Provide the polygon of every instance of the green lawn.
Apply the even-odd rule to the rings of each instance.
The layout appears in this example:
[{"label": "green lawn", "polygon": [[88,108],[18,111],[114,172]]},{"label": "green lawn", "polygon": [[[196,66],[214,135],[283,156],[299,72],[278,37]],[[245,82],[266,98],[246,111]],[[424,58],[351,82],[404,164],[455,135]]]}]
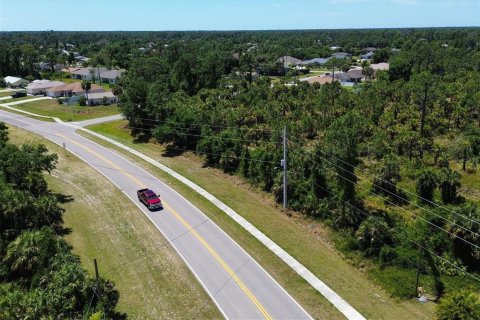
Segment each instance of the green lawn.
[{"label": "green lawn", "polygon": [[8,92],[0,92],[0,97],[4,97],[12,95],[15,91],[12,91]]},{"label": "green lawn", "polygon": [[[271,196],[252,187],[235,176],[231,176],[213,168],[204,168],[202,159],[190,153],[169,157],[164,155],[164,146],[152,143],[134,143],[128,132],[124,130],[125,120],[92,126],[90,129],[105,135],[148,155],[173,169],[201,186],[216,196],[253,224],[303,264],[365,316],[374,319],[433,319],[434,303],[420,304],[413,300],[400,301],[389,297],[388,293],[368,278],[365,271],[353,266],[339,253],[333,247],[329,231],[322,223],[295,213],[288,216],[277,206]],[[232,220],[202,197],[176,180],[138,158],[117,149],[128,158],[149,170],[185,196],[197,206],[242,246],[284,286],[314,318],[343,318],[325,299],[268,250]],[[102,144],[110,145],[98,139],[92,138]]]},{"label": "green lawn", "polygon": [[25,97],[13,98],[2,100],[0,100],[0,103],[9,103],[17,101],[32,99],[34,97],[30,96],[23,96]]},{"label": "green lawn", "polygon": [[56,192],[73,195],[75,201],[65,205],[65,226],[73,231],[67,236],[67,240],[73,247],[74,253],[79,255],[83,265],[94,277],[93,258],[97,259],[101,276],[113,281],[120,294],[120,298],[117,310],[128,314],[130,319],[222,319],[220,313],[181,259],[165,240],[156,228],[130,200],[101,174],[71,154],[65,155],[61,147],[26,131],[9,126],[10,140],[14,143],[42,143],[59,156],[57,167],[51,174],[46,176],[50,188]]},{"label": "green lawn", "polygon": [[56,99],[47,99],[45,100],[40,100],[13,106],[15,108],[46,116],[57,117],[64,121],[78,121],[112,115],[121,113],[116,105],[105,106],[85,107],[74,105],[59,105]]}]

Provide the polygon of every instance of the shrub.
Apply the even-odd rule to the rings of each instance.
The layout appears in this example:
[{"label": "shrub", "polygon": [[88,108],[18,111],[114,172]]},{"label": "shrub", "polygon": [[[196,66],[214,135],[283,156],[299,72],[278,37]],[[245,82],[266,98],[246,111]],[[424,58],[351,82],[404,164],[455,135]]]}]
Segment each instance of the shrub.
[{"label": "shrub", "polygon": [[398,256],[396,250],[393,248],[388,246],[384,246],[380,251],[379,255],[379,259],[381,263],[382,267],[384,267],[393,264],[397,257]]},{"label": "shrub", "polygon": [[428,169],[423,169],[420,173],[417,179],[417,183],[416,188],[418,194],[422,199],[422,201],[428,203],[429,201],[433,201],[434,191],[436,189],[438,181],[437,175],[433,171]]},{"label": "shrub", "polygon": [[440,185],[442,201],[446,204],[451,204],[456,202],[458,198],[458,192],[457,194],[458,189],[461,185],[460,178],[461,178],[459,173],[448,168],[444,168],[440,176]]},{"label": "shrub", "polygon": [[403,269],[392,267],[388,267],[382,270],[376,269],[370,270],[370,274],[378,281],[381,283],[384,288],[388,291],[391,296],[405,298],[411,297],[414,293],[415,285],[416,270],[412,269]]},{"label": "shrub", "polygon": [[86,98],[82,96],[82,97],[79,98],[78,103],[80,106],[86,106]]},{"label": "shrub", "polygon": [[438,305],[436,314],[438,320],[457,320],[480,319],[480,300],[477,294],[470,291],[464,290],[460,290],[462,291],[453,292],[447,295],[442,299]]},{"label": "shrub", "polygon": [[384,246],[392,243],[391,233],[387,225],[383,219],[372,216],[363,221],[356,233],[357,238],[361,248],[367,256],[377,256],[382,248]]},{"label": "shrub", "polygon": [[58,104],[61,104],[59,105],[63,104],[63,99],[62,98],[58,98],[57,100]]}]

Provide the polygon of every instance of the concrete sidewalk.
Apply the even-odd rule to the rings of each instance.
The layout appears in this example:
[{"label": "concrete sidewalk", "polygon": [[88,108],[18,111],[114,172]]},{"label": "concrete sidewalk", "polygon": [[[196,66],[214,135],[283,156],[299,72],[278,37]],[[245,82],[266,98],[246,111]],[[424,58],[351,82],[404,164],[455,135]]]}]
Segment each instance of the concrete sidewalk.
[{"label": "concrete sidewalk", "polygon": [[[52,118],[56,121],[83,131],[112,144],[130,153],[135,155],[163,171],[186,185],[201,195],[230,217],[264,245],[273,253],[283,261],[314,288],[342,313],[347,319],[364,320],[365,318],[345,300],[329,287],[298,261],[254,226],[228,206],[213,195],[198,185],[173,170],[150,157],[137,151],[114,140],[92,131],[84,128],[80,124],[68,123],[64,122],[57,118]],[[35,116],[46,117],[10,107],[9,109]],[[34,99],[24,100],[18,102],[31,101]],[[103,118],[118,117],[117,115]],[[103,121],[98,121],[94,123],[100,123]],[[97,120],[103,119],[99,117]],[[12,105],[13,103],[6,105]]]}]

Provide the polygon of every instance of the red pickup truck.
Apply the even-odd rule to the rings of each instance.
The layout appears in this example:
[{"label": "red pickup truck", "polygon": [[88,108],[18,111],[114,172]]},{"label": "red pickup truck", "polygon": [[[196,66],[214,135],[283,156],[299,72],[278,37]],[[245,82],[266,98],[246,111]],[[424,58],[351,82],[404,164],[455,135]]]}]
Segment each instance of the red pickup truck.
[{"label": "red pickup truck", "polygon": [[163,208],[160,198],[155,192],[149,189],[141,189],[137,191],[137,193],[138,199],[149,209],[151,210]]}]

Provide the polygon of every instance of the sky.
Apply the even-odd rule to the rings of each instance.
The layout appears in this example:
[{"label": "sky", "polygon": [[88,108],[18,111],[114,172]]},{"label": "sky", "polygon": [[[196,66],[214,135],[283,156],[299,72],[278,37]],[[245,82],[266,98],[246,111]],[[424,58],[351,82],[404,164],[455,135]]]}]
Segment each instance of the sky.
[{"label": "sky", "polygon": [[140,30],[151,31],[176,30],[264,30],[309,29],[379,28],[414,27],[480,26],[480,0],[296,0],[109,0],[0,0],[0,31],[42,31],[46,30],[87,31],[136,31]]}]

